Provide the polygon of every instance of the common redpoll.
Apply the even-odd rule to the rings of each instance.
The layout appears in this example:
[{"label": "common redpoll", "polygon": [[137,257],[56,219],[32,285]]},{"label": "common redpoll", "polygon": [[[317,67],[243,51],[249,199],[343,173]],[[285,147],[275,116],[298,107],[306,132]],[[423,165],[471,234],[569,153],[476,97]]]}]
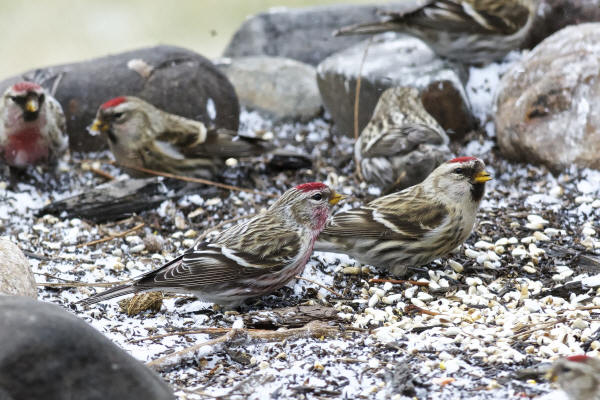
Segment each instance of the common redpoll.
[{"label": "common redpoll", "polygon": [[343,197],[322,183],[313,182],[299,185],[287,191],[265,212],[225,230],[211,243],[204,241],[198,243],[188,251],[156,270],[146,274],[135,280],[132,284],[115,287],[80,302],[86,305],[132,293],[161,290],[192,293],[207,301],[230,306],[236,305],[248,298],[267,294],[283,286],[303,270],[312,252],[315,240],[325,225],[331,207]]},{"label": "common redpoll", "polygon": [[337,31],[336,35],[355,34],[368,34],[390,31],[406,32],[423,40],[438,54],[449,59],[469,64],[484,64],[502,59],[507,53],[523,45],[537,11],[539,0],[428,0],[414,3],[416,7],[400,12],[387,11],[383,13],[388,18],[382,21],[345,27]]},{"label": "common redpoll", "polygon": [[355,156],[365,180],[389,191],[396,191],[421,182],[444,160],[449,152],[447,145],[449,140],[443,129],[433,117],[426,111],[421,102],[419,93],[415,88],[401,87],[389,88],[381,95],[370,121],[363,130],[355,145]]},{"label": "common redpoll", "polygon": [[600,400],[600,359],[583,355],[577,355],[559,359],[553,364],[549,372],[551,379],[557,381],[570,400]]},{"label": "common redpoll", "polygon": [[485,190],[485,183],[492,178],[484,169],[484,162],[474,157],[459,157],[451,160],[439,166],[421,183],[401,191],[374,200],[362,207],[340,212],[331,217],[319,238],[314,250],[345,253],[364,263],[389,268],[394,275],[404,275],[408,266],[422,265],[448,253],[466,240],[474,225],[476,213]]},{"label": "common redpoll", "polygon": [[52,163],[66,152],[68,145],[68,138],[66,131],[65,118],[60,104],[38,84],[30,82],[19,82],[8,88],[3,95],[0,107],[0,159],[12,167],[22,168],[32,165]]},{"label": "common redpoll", "polygon": [[[100,106],[95,119],[89,130],[92,134],[105,133],[111,150],[118,162],[125,166],[139,167],[181,175],[210,178],[222,168],[227,158],[251,156],[263,153],[267,148],[266,142],[260,139],[241,136],[227,129],[209,129],[204,123],[165,112],[138,98],[130,96],[123,96],[109,100]],[[131,170],[131,175],[140,176],[139,171]]]}]

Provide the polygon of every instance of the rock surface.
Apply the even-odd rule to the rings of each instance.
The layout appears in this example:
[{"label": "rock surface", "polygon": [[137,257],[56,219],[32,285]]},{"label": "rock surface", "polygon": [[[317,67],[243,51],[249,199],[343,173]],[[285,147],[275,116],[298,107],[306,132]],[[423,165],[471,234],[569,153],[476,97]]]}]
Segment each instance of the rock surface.
[{"label": "rock surface", "polygon": [[3,326],[0,330],[0,386],[9,399],[44,399],[48,400],[71,399],[85,400],[100,399],[138,399],[142,400],[174,399],[172,391],[161,379],[139,362],[119,348],[86,323],[57,306],[18,296],[0,297],[0,318]]},{"label": "rock surface", "polygon": [[56,66],[30,71],[18,76],[12,77],[0,82],[0,92],[10,85],[23,79],[36,81],[51,91],[56,88],[55,97],[61,103],[66,117],[71,150],[94,151],[105,147],[105,141],[102,137],[88,135],[86,128],[92,121],[99,105],[112,98],[122,95],[133,95],[141,98],[166,111],[236,131],[239,124],[239,104],[233,87],[224,75],[206,58],[192,51],[172,46],[158,46],[116,54],[81,62]]},{"label": "rock surface", "polygon": [[0,237],[0,295],[19,295],[37,298],[37,286],[28,261],[18,246],[10,241],[8,238]]},{"label": "rock surface", "polygon": [[[422,41],[413,37],[396,34],[383,34],[375,37],[369,46],[361,74],[361,87],[359,103],[359,131],[365,127],[372,115],[373,111],[382,92],[391,87],[413,87],[419,90],[424,107],[440,124],[448,132],[451,139],[459,138],[472,129],[474,124],[466,94],[458,73],[446,62],[441,59]],[[347,136],[353,136],[354,107],[355,91],[358,73],[369,39],[348,49],[339,52],[325,59],[317,68],[317,80],[325,108],[329,111],[339,131]]]},{"label": "rock surface", "polygon": [[240,102],[246,108],[260,111],[277,120],[297,120],[306,121],[315,117],[321,112],[322,103],[316,80],[316,72],[314,66],[288,58],[264,56],[254,56],[220,60],[217,64],[218,68],[226,75],[233,85]]},{"label": "rock surface", "polygon": [[528,48],[532,48],[553,33],[567,26],[588,22],[595,22],[600,21],[600,0],[542,0],[538,9],[537,17],[534,21],[526,43]]},{"label": "rock surface", "polygon": [[[309,64],[316,65],[323,59],[336,52],[364,40],[364,36],[359,35],[355,36],[336,37],[332,35],[334,31],[344,26],[370,22],[378,19],[377,10],[393,9],[404,9],[406,4],[388,4],[377,5],[339,5],[294,9],[278,8],[259,14],[247,19],[234,35],[224,52],[225,57],[238,57],[258,55],[280,56],[295,59]],[[411,3],[415,0],[409,0],[404,3]]]},{"label": "rock surface", "polygon": [[512,159],[544,164],[556,171],[573,164],[585,167],[600,168],[600,134],[600,105],[597,100],[600,96],[600,23],[589,23],[565,28],[546,39],[503,76],[498,91],[495,121],[498,143],[503,153]]}]

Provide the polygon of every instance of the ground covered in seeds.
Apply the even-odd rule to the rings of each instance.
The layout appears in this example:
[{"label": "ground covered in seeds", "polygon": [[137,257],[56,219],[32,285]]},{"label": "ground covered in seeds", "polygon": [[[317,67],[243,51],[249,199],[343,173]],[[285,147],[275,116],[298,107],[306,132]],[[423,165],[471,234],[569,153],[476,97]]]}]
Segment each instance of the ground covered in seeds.
[{"label": "ground covered in seeds", "polygon": [[[171,384],[180,399],[227,398],[377,398],[496,399],[531,397],[561,398],[545,380],[537,367],[560,356],[584,353],[600,357],[600,238],[596,237],[600,218],[600,172],[575,168],[555,176],[544,168],[506,162],[498,152],[488,123],[485,133],[473,134],[467,144],[454,146],[455,154],[481,156],[493,176],[478,215],[478,224],[468,241],[449,257],[412,271],[408,283],[377,283],[370,280],[390,277],[373,266],[362,267],[349,257],[328,253],[314,253],[302,276],[326,287],[304,280],[293,281],[275,294],[249,302],[243,310],[227,311],[181,296],[145,299],[148,310],[131,316],[138,304],[119,305],[118,299],[83,309],[72,304],[104,287],[82,286],[77,282],[117,282],[147,272],[189,248],[206,229],[233,218],[258,212],[274,201],[271,197],[222,189],[165,201],[157,208],[114,223],[96,224],[76,218],[36,214],[42,206],[102,184],[107,179],[93,171],[100,169],[120,179],[126,178],[116,167],[103,162],[109,153],[78,155],[60,165],[57,178],[37,172],[12,189],[6,181],[0,185],[0,233],[19,243],[30,259],[39,287],[39,299],[60,305],[85,320],[143,363],[161,359],[160,374]],[[283,146],[309,154],[313,159],[313,168],[284,173],[265,166],[264,160],[229,160],[224,182],[278,195],[290,186],[307,181],[323,181],[352,198],[342,207],[352,207],[377,196],[378,190],[360,183],[355,179],[351,139],[334,136],[327,116],[306,124],[273,125],[253,112],[242,112],[242,130],[270,137]],[[495,66],[478,72],[468,88],[476,110],[491,109],[490,87],[501,67]],[[207,341],[207,345],[178,357],[172,353]],[[95,244],[91,241],[112,238]]]}]

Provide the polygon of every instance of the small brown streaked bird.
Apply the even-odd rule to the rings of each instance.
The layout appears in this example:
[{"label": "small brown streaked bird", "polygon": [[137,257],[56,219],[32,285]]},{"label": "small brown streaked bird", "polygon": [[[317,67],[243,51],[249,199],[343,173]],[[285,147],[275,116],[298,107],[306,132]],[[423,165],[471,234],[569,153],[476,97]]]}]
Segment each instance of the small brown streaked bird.
[{"label": "small brown streaked bird", "polygon": [[212,242],[203,241],[160,268],[136,279],[133,283],[109,289],[79,302],[87,305],[132,293],[159,291],[191,293],[203,300],[231,307],[238,305],[246,299],[270,293],[280,288],[302,272],[312,253],[314,243],[329,217],[331,207],[339,202],[342,197],[323,183],[313,182],[299,185],[287,191],[265,212],[225,230]]},{"label": "small brown streaked bird", "polygon": [[66,152],[68,147],[68,137],[66,131],[66,121],[60,104],[44,89],[36,83],[23,81],[14,84],[4,92],[0,105],[0,160],[11,167],[22,168],[32,165],[52,164]]},{"label": "small brown streaked bird", "polygon": [[376,22],[345,27],[334,33],[338,35],[359,34],[371,34],[389,31],[404,32],[419,38],[424,41],[439,55],[449,59],[467,64],[485,64],[500,60],[509,52],[520,47],[526,39],[536,14],[540,0],[427,0],[415,2],[413,9],[402,12],[387,11],[382,13],[386,19]]},{"label": "small brown streaked bird", "polygon": [[339,212],[329,219],[315,246],[315,250],[347,254],[363,263],[389,269],[393,275],[404,275],[409,267],[414,267],[425,264],[450,252],[465,241],[473,229],[477,210],[485,192],[485,183],[493,178],[485,171],[483,161],[474,157],[460,157],[441,164],[421,183],[400,191],[374,200],[362,207]]},{"label": "small brown streaked bird", "polygon": [[577,355],[558,359],[552,366],[549,372],[550,380],[557,381],[561,388],[567,395],[570,400],[600,400],[600,359],[584,355]]},{"label": "small brown streaked bird", "polygon": [[418,90],[407,87],[394,87],[384,91],[378,101],[371,119],[362,132],[355,144],[355,157],[360,166],[361,173],[366,182],[377,185],[386,192],[397,191],[421,182],[439,165],[447,158],[450,151],[447,146],[449,139],[441,126],[423,107]]},{"label": "small brown streaked bird", "polygon": [[[91,134],[105,134],[110,148],[117,162],[124,166],[140,167],[152,170],[187,176],[210,179],[220,172],[226,159],[260,155],[270,149],[270,143],[260,139],[238,135],[234,132],[226,129],[209,129],[204,123],[165,112],[139,98],[131,96],[122,96],[111,99],[100,106],[95,119],[88,129]],[[139,176],[144,174],[130,168],[128,172],[134,176]]]}]

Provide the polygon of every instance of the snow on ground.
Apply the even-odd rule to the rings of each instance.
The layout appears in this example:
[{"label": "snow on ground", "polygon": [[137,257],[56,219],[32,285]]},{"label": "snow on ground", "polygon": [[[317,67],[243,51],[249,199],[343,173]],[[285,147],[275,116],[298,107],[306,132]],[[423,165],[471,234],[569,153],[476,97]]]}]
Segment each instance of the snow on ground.
[{"label": "snow on ground", "polygon": [[[386,278],[386,272],[370,266],[362,269],[351,258],[330,253],[314,253],[302,276],[327,286],[343,296],[339,300],[328,291],[301,279],[272,295],[252,302],[243,311],[265,313],[274,308],[306,304],[335,308],[340,335],[332,338],[309,338],[272,342],[248,339],[238,343],[202,347],[194,358],[161,375],[172,385],[181,400],[218,397],[262,399],[267,398],[371,398],[502,399],[518,397],[565,398],[540,376],[535,379],[517,379],[518,371],[549,362],[561,356],[583,353],[600,356],[600,272],[598,268],[600,205],[600,172],[573,168],[555,177],[542,167],[507,163],[498,155],[493,138],[467,143],[462,154],[482,156],[493,176],[478,216],[479,223],[467,243],[447,258],[415,270],[410,279],[426,282],[426,286],[369,282],[369,278]],[[104,282],[124,280],[153,269],[189,248],[202,231],[234,216],[258,212],[273,201],[260,196],[220,190],[215,196],[188,195],[178,200],[167,200],[156,209],[111,225],[47,215],[36,216],[37,208],[102,183],[77,156],[60,170],[59,177],[46,184],[23,183],[12,189],[0,183],[0,233],[19,243],[28,254],[38,282]],[[85,320],[143,363],[215,337],[206,333],[145,338],[204,327],[229,328],[245,315],[213,308],[211,304],[187,300],[181,296],[166,298],[159,312],[128,316],[120,311],[116,300],[84,308],[72,304],[103,288],[86,287],[62,288],[40,286],[39,299],[60,305]],[[257,113],[243,111],[241,124],[243,133],[266,135],[280,144],[312,155],[314,168],[293,173],[269,171],[258,161],[243,161],[226,171],[226,182],[280,194],[289,186],[309,180],[322,180],[355,198],[344,207],[355,206],[373,197],[379,190],[357,182],[353,175],[352,142],[345,138],[330,138],[330,121],[321,118],[306,124],[273,125]],[[505,69],[505,64],[491,66],[473,73],[467,89],[478,117],[487,124],[499,73]],[[142,221],[147,225],[125,237],[94,245],[80,245],[130,228]],[[123,179],[118,168],[96,162],[95,166]],[[159,250],[151,250],[151,238],[163,240]],[[104,152],[91,158],[107,158]]]}]

